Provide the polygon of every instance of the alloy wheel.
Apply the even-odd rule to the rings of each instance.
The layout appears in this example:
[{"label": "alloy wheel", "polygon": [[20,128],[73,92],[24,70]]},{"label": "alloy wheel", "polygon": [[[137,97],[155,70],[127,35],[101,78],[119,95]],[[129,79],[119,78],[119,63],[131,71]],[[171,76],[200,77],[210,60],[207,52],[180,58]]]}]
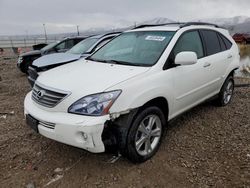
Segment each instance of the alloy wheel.
[{"label": "alloy wheel", "polygon": [[137,153],[142,156],[150,155],[155,149],[159,143],[161,137],[162,131],[162,124],[160,118],[156,115],[149,115],[143,119],[139,125],[136,133],[135,146]]},{"label": "alloy wheel", "polygon": [[229,81],[225,89],[223,95],[225,105],[226,103],[227,105],[230,101],[232,97],[233,93],[233,82],[231,81]]}]

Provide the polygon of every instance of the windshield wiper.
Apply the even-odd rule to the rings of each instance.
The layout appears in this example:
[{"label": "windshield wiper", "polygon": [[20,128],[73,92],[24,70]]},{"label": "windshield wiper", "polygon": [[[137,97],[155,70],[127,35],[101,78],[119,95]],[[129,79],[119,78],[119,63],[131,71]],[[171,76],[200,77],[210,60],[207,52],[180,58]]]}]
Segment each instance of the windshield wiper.
[{"label": "windshield wiper", "polygon": [[99,62],[106,63],[106,61],[105,60],[101,60],[93,58],[90,56],[89,56],[84,60],[87,60]]},{"label": "windshield wiper", "polygon": [[106,63],[115,64],[129,65],[131,65],[131,63],[123,61],[113,60],[105,60]]},{"label": "windshield wiper", "polygon": [[136,63],[132,63],[124,61],[116,60],[105,60],[106,63],[115,64],[123,65],[134,66],[149,66],[145,64]]},{"label": "windshield wiper", "polygon": [[147,67],[151,65],[136,63],[132,63],[124,61],[116,60],[110,59],[112,60],[104,60],[92,58],[91,56],[87,57],[86,60],[89,60],[103,63],[116,64],[123,65],[134,66],[138,66]]}]

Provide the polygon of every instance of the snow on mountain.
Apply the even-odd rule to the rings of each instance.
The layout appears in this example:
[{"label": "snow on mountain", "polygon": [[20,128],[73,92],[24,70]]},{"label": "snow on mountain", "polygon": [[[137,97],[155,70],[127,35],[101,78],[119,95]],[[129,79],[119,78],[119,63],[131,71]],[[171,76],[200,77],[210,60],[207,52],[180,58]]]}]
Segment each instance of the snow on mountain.
[{"label": "snow on mountain", "polygon": [[249,22],[250,20],[250,18],[245,16],[236,16],[238,17],[224,18],[211,18],[207,19],[197,20],[195,21],[199,21],[213,23],[220,25],[234,25],[241,24],[247,22]]},{"label": "snow on mountain", "polygon": [[212,23],[216,24],[225,28],[228,29],[231,34],[240,33],[250,33],[250,17],[244,16],[235,16],[237,17],[225,18],[213,18],[198,20],[194,20],[197,21]]},{"label": "snow on mountain", "polygon": [[[202,22],[213,23],[228,29],[231,34],[240,33],[250,33],[250,17],[244,16],[235,16],[237,17],[225,18],[212,18],[197,20],[191,20],[189,21]],[[137,22],[137,25],[152,24],[162,24],[164,23],[177,22],[168,18],[160,17],[157,18],[154,18],[150,20],[145,21],[138,24]]]},{"label": "snow on mountain", "polygon": [[162,17],[158,17],[158,18],[151,19],[140,23],[138,24],[140,25],[153,24],[151,25],[157,24],[161,24],[174,22],[176,22],[172,20],[167,18]]}]

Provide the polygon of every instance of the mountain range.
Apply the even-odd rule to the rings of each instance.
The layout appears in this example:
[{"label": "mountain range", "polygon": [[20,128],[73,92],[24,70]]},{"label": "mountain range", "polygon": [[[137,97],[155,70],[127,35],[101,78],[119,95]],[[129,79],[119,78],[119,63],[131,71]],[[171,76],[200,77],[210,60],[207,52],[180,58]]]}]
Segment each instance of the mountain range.
[{"label": "mountain range", "polygon": [[[108,27],[90,28],[91,29],[80,31],[81,35],[91,35],[116,31],[121,31],[130,29],[135,27],[136,26],[148,24],[159,24],[175,22],[177,21],[168,18],[162,17],[158,17],[140,22],[130,22],[126,20],[121,20],[121,22],[115,24],[117,25],[111,29],[113,27],[107,28]],[[191,21],[200,22],[204,22],[213,23],[228,29],[231,34],[232,35],[236,33],[250,33],[250,17],[242,16],[236,16],[238,17],[224,18],[212,18],[197,20],[189,20]],[[48,38],[54,39],[55,38],[59,39],[63,38],[67,36],[73,36],[77,34],[75,33],[62,33],[60,34],[50,34],[49,33]],[[18,36],[11,36],[12,40],[18,39],[22,39],[26,37],[27,36],[20,35],[16,35]],[[30,38],[44,38],[44,37],[43,33],[39,35],[30,35]],[[9,36],[0,36],[0,40],[3,39],[9,39]]]},{"label": "mountain range", "polygon": [[[197,20],[192,20],[190,21],[199,22],[204,22],[216,24],[227,29],[228,29],[231,34],[240,33],[250,33],[250,17],[242,16],[236,16],[238,17],[224,18],[213,18]],[[143,24],[162,24],[164,23],[177,22],[173,20],[166,18],[160,17],[158,18],[154,18],[154,19],[143,22],[142,22],[138,25]]]}]

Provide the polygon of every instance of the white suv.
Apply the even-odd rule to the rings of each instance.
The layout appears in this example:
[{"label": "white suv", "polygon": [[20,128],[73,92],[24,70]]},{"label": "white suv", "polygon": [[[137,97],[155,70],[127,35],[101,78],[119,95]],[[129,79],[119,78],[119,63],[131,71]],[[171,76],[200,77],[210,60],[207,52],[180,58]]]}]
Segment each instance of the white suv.
[{"label": "white suv", "polygon": [[114,39],[85,60],[80,60],[74,63],[65,65],[46,72],[39,76],[31,92],[27,94],[25,101],[25,112],[27,124],[36,131],[48,138],[93,152],[103,152],[114,147],[123,155],[134,162],[144,162],[153,156],[159,148],[163,133],[168,121],[197,105],[213,97],[217,97],[217,105],[226,106],[231,100],[234,88],[234,82],[233,78],[234,72],[239,66],[239,52],[236,44],[227,31],[217,26],[201,23],[187,23],[185,24],[170,24],[154,26],[144,26],[125,32]]}]

